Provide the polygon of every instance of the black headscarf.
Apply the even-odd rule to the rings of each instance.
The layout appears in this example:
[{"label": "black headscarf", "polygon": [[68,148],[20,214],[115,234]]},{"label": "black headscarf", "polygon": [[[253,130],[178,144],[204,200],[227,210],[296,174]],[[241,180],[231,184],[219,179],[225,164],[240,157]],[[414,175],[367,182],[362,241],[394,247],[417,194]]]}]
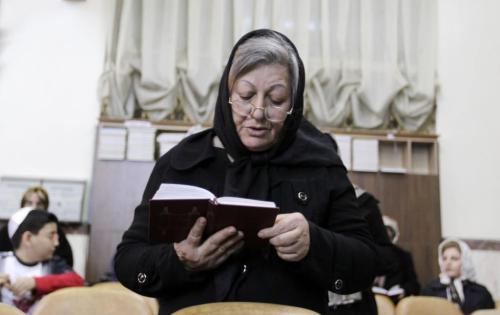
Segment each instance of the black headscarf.
[{"label": "black headscarf", "polygon": [[[268,29],[261,29],[247,33],[234,46],[220,82],[219,92],[215,109],[214,126],[215,133],[219,137],[228,153],[235,161],[227,168],[224,195],[246,197],[265,200],[269,198],[270,182],[270,166],[322,166],[343,165],[336,153],[334,143],[331,137],[321,132],[303,118],[303,96],[305,80],[304,66],[295,46],[284,34]],[[240,140],[232,116],[232,110],[228,102],[230,94],[228,86],[228,78],[235,54],[239,46],[250,38],[270,36],[272,34],[277,35],[290,44],[298,62],[298,83],[293,102],[293,112],[287,116],[277,142],[268,150],[261,152],[249,151]]]}]

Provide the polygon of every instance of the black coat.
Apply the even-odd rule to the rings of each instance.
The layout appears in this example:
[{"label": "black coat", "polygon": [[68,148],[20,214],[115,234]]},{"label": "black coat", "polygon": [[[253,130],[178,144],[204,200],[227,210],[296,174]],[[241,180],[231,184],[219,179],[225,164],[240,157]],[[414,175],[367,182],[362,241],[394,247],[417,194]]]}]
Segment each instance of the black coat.
[{"label": "black coat", "polygon": [[[218,197],[224,190],[224,171],[229,163],[225,151],[212,147],[213,129],[190,137],[190,148],[197,151],[194,159],[176,156],[170,151],[157,162],[146,187],[141,205],[136,208],[132,225],[124,234],[122,242],[118,246],[115,258],[115,268],[118,278],[122,284],[140,294],[157,297],[160,303],[160,314],[168,314],[187,306],[224,300],[253,301],[292,305],[311,309],[325,315],[327,311],[327,290],[342,294],[352,293],[371,286],[374,275],[374,251],[367,225],[357,208],[354,190],[346,175],[346,170],[341,166],[324,167],[274,166],[270,170],[271,199],[279,206],[281,213],[300,211],[308,220],[310,225],[311,246],[308,254],[301,262],[286,262],[278,257],[272,247],[266,255],[235,256],[215,270],[200,272],[189,272],[182,265],[170,244],[150,244],[148,238],[148,202],[162,182],[169,182],[196,185],[208,189]],[[233,276],[226,282],[217,281],[217,274],[223,270],[234,270]],[[306,194],[306,201],[298,197],[299,191]],[[185,145],[186,140],[178,146]]]},{"label": "black coat", "polygon": [[420,291],[420,285],[418,281],[413,261],[411,254],[403,249],[396,245],[392,245],[391,247],[396,257],[397,265],[394,271],[385,274],[385,279],[384,288],[388,290],[395,285],[399,285],[405,291],[404,295],[407,296],[414,295],[418,295]]},{"label": "black coat", "polygon": [[[476,310],[485,309],[495,309],[495,304],[491,295],[487,289],[487,288],[475,282],[466,280],[462,282],[463,286],[464,296],[464,302],[460,306],[462,311],[466,314],[470,314]],[[441,283],[438,279],[434,279],[421,291],[422,295],[439,297],[443,298],[447,298],[446,290],[447,286]]]}]

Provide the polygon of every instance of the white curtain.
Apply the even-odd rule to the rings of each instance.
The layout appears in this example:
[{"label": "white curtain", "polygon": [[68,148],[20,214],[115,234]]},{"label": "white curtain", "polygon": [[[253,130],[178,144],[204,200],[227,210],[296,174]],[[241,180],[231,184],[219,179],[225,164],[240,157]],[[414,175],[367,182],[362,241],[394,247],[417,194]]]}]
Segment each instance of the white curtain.
[{"label": "white curtain", "polygon": [[310,118],[319,125],[336,127],[349,126],[360,128],[385,128],[394,121],[402,129],[412,131],[420,130],[434,116],[436,77],[436,48],[437,4],[434,0],[188,0],[116,0],[110,19],[105,68],[100,83],[100,95],[104,115],[119,118],[130,118],[139,113],[152,120],[161,120],[180,107],[193,123],[211,122],[220,77],[233,44],[246,32],[259,28],[272,28],[289,36],[298,48],[306,67],[306,102]]}]

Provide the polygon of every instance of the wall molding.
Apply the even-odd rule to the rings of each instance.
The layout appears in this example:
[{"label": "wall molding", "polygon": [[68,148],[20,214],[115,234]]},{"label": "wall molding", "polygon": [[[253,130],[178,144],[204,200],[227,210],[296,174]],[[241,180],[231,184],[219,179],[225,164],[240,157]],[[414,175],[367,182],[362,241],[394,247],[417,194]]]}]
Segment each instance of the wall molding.
[{"label": "wall molding", "polygon": [[471,239],[462,239],[463,241],[467,243],[472,250],[481,250],[496,251],[500,251],[500,241],[496,240],[491,240]]}]

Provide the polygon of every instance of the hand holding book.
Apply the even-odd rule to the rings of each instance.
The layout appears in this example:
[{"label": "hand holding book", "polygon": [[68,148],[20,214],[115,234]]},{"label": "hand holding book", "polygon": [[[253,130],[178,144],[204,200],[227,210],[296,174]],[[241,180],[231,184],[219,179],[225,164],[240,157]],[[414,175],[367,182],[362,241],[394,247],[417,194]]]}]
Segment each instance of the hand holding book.
[{"label": "hand holding book", "polygon": [[216,268],[230,256],[241,249],[244,245],[242,232],[237,230],[233,227],[228,227],[217,232],[204,241],[202,237],[207,221],[204,217],[200,217],[196,221],[185,240],[178,243],[174,243],[174,248],[179,259],[184,265],[186,269],[193,271],[198,271]]},{"label": "hand holding book", "polygon": [[180,242],[186,239],[196,220],[200,217],[206,217],[206,225],[203,235],[204,239],[227,227],[233,226],[237,230],[243,232],[245,246],[252,248],[257,248],[267,244],[267,240],[259,238],[256,234],[262,229],[273,226],[279,210],[273,202],[233,197],[222,197],[216,198],[210,191],[195,186],[175,184],[162,184],[156,193],[150,201],[149,224],[149,233],[151,242],[164,242],[169,243]]}]

